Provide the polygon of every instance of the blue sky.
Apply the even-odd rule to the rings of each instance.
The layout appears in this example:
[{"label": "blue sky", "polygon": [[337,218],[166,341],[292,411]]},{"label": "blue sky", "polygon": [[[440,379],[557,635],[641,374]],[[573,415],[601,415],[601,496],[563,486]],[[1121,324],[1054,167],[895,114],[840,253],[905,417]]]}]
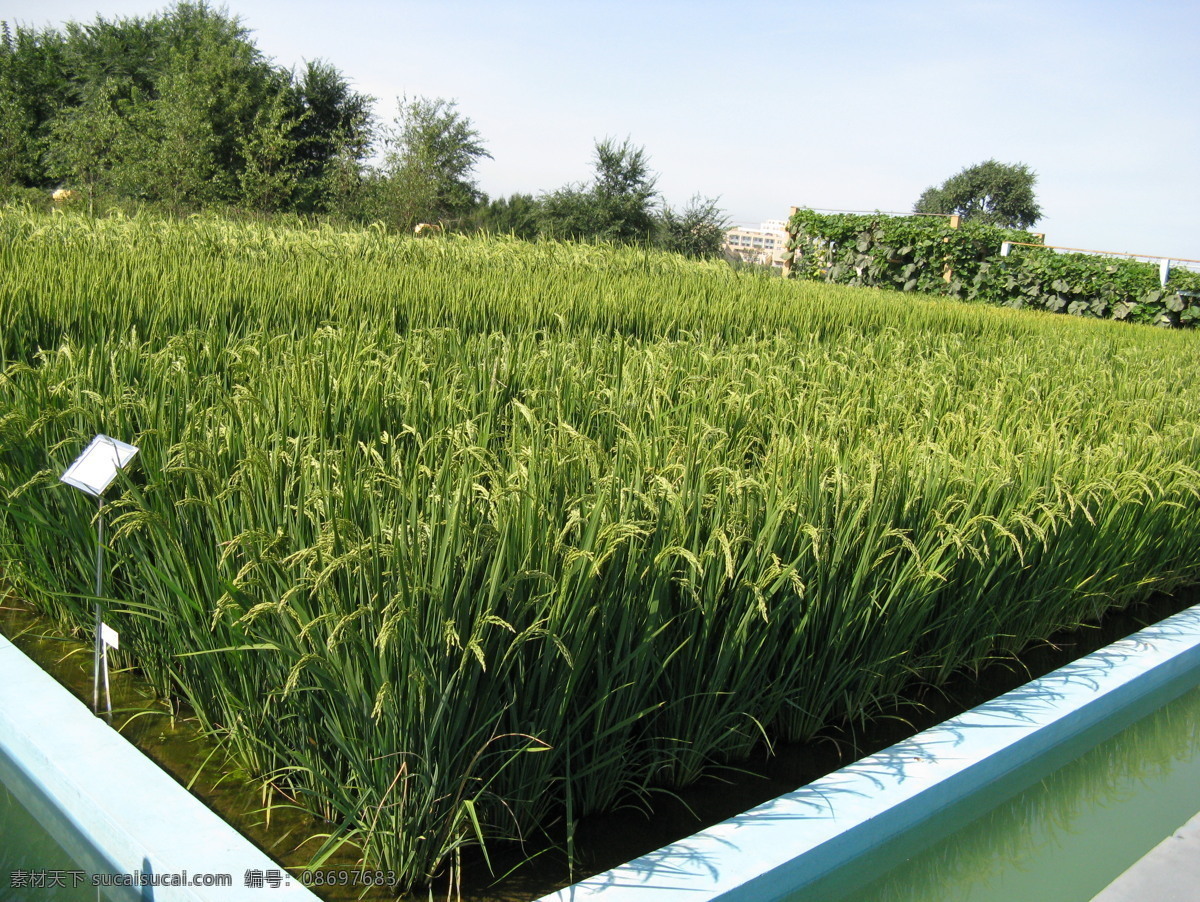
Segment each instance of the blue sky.
[{"label": "blue sky", "polygon": [[[400,94],[453,99],[479,129],[493,157],[478,168],[480,186],[492,196],[549,190],[590,177],[593,141],[610,135],[646,147],[665,199],[678,207],[695,193],[716,197],[735,223],[783,217],[790,206],[906,212],[924,189],[985,158],[1026,163],[1038,173],[1037,193],[1046,215],[1038,227],[1056,245],[1200,258],[1200,4],[965,0],[798,2],[505,2],[232,0],[224,6],[253,31],[258,47],[284,67],[319,58],[333,63],[362,91],[377,97],[377,115],[390,120]],[[151,13],[166,7],[151,0],[0,0],[0,18],[31,25]]]}]

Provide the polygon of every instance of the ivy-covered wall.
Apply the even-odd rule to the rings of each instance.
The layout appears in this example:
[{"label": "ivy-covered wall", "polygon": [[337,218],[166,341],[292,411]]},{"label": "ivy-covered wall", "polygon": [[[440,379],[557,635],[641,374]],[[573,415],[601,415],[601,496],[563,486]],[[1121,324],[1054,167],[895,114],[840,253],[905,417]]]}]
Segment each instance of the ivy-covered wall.
[{"label": "ivy-covered wall", "polygon": [[1003,242],[1041,243],[1041,235],[964,221],[955,229],[947,217],[828,214],[799,209],[789,220],[793,277],[931,293],[1013,307],[1154,324],[1166,327],[1193,326],[1200,320],[1200,274],[1173,268],[1165,288],[1160,285],[1159,265],[1127,259],[1076,253],[1057,253],[1049,249],[1014,245],[1007,257],[1000,256]]}]

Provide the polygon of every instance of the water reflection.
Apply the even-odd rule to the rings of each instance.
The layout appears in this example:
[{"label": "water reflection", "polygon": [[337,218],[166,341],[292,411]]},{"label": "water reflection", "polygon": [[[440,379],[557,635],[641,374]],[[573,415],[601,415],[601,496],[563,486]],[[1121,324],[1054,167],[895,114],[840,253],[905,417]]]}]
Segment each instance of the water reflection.
[{"label": "water reflection", "polygon": [[[935,840],[931,824],[924,840],[933,844],[861,889],[846,894],[835,889],[868,870],[872,862],[862,862],[822,888],[810,887],[801,894],[805,902],[821,899],[842,902],[1009,902],[1013,899],[1053,899],[1057,902],[1086,902],[1154,846],[1200,810],[1200,691],[1198,687],[1133,724],[944,839]],[[888,850],[884,848],[870,858],[886,858]]]}]

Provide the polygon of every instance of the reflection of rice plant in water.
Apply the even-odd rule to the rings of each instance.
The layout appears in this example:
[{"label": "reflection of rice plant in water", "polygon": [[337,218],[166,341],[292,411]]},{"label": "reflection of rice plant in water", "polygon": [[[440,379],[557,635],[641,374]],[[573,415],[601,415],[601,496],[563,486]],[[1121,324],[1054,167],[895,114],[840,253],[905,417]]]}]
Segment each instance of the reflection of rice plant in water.
[{"label": "reflection of rice plant in water", "polygon": [[[1104,808],[1114,808],[1126,819],[1137,816],[1139,809],[1127,805],[1149,783],[1164,780],[1181,769],[1188,777],[1171,785],[1193,785],[1200,766],[1200,689],[1194,689],[1179,699],[1159,709],[1079,757],[859,891],[845,898],[875,902],[942,902],[947,899],[990,897],[986,888],[1030,858],[1057,848],[1057,837],[1086,830],[1090,819],[1104,820]],[[1114,863],[1092,856],[1086,861],[1062,861],[1063,869],[1080,868],[1096,871]]]},{"label": "reflection of rice plant in water", "polygon": [[450,239],[424,241],[213,222],[94,221],[0,213],[0,364],[0,562],[6,578],[42,609],[85,631],[92,508],[56,486],[57,472],[97,430],[139,445],[141,469],[109,503],[114,619],[132,656],[163,693],[186,699],[253,771],[330,820],[374,862],[420,882],[481,836],[567,835],[576,818],[691,781],[710,763],[740,756],[762,738],[803,740],[833,721],[867,718],[918,679],[937,680],[1150,592],[1194,579],[1200,435],[1199,337],[794,283],[630,249]]}]

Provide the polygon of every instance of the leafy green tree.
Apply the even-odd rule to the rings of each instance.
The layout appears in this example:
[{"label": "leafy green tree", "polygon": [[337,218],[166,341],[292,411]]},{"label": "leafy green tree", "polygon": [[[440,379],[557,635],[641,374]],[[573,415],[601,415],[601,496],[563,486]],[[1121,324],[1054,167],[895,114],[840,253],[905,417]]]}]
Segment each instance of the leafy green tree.
[{"label": "leafy green tree", "polygon": [[1033,191],[1037,178],[1036,173],[1023,163],[1005,164],[990,159],[982,163],[967,167],[938,186],[926,189],[913,207],[916,213],[959,214],[965,220],[1012,228],[1025,229],[1034,225],[1043,214]]},{"label": "leafy green tree", "polygon": [[607,232],[607,217],[594,190],[583,184],[571,184],[539,197],[538,233],[548,237],[563,240],[603,240]]},{"label": "leafy green tree", "polygon": [[[319,193],[319,204],[302,201],[299,209],[335,215],[350,221],[363,222],[380,219],[382,215],[381,199],[385,194],[384,176],[378,169],[364,166],[361,157],[351,147],[345,146],[326,164],[321,183],[314,187]],[[301,184],[301,197],[315,189],[307,181]]]},{"label": "leafy green tree", "polygon": [[[145,137],[143,193],[181,208],[216,203],[247,203],[240,189],[252,185],[256,201],[263,200],[263,174],[277,171],[294,153],[290,124],[280,129],[280,119],[286,114],[282,94],[290,85],[289,76],[270,65],[238,22],[199,6],[180,4],[169,26],[180,33],[169,38],[164,73],[157,79],[157,96],[142,132]],[[246,150],[256,153],[255,172],[242,179],[247,167]],[[273,129],[272,135],[256,135],[259,129]],[[272,154],[283,159],[268,160]]]},{"label": "leafy green tree", "polygon": [[610,138],[596,144],[596,178],[594,190],[606,220],[606,237],[619,241],[647,240],[653,235],[655,228],[654,210],[657,194],[655,187],[658,178],[650,172],[648,157],[643,147],[634,147],[628,139],[618,145]]},{"label": "leafy green tree", "polygon": [[676,211],[666,204],[658,221],[658,244],[666,250],[697,258],[709,258],[721,255],[728,224],[728,217],[717,205],[717,199],[695,195],[681,211]]},{"label": "leafy green tree", "polygon": [[210,91],[216,72],[184,65],[159,80],[157,101],[139,106],[130,120],[143,140],[130,170],[137,174],[126,186],[127,192],[165,202],[177,210],[232,200],[235,176],[226,168],[222,144],[231,136],[220,129],[218,105],[222,98]]},{"label": "leafy green tree", "polygon": [[242,203],[253,209],[269,212],[287,209],[292,206],[301,182],[302,163],[297,158],[298,139],[294,135],[295,125],[290,116],[285,96],[282,92],[258,110],[252,129],[240,139],[239,153],[243,164],[238,175],[239,198]]},{"label": "leafy green tree", "polygon": [[293,124],[291,136],[295,139],[295,161],[297,168],[296,207],[309,212],[328,212],[343,205],[355,204],[362,187],[362,166],[371,149],[373,120],[371,112],[372,98],[352,90],[348,82],[336,68],[322,61],[309,61],[298,78],[294,78],[290,94]]},{"label": "leafy green tree", "polygon": [[602,240],[632,242],[652,240],[655,230],[656,176],[650,172],[648,158],[643,148],[633,146],[628,139],[619,144],[610,138],[596,143],[594,160],[595,176],[590,185],[569,185],[543,197],[541,203],[541,232],[555,238]]},{"label": "leafy green tree", "polygon": [[45,157],[49,146],[51,121],[66,102],[69,88],[64,71],[63,59],[64,41],[54,30],[36,31],[18,27],[13,31],[6,22],[0,21],[0,184],[13,184],[25,187],[47,187],[52,184],[52,176],[47,172]]},{"label": "leafy green tree", "polygon": [[[167,67],[167,52],[185,39],[189,28],[195,25],[197,11],[187,4],[180,4],[161,15],[149,18],[132,17],[107,20],[99,16],[91,23],[68,22],[65,27],[64,48],[64,69],[75,101],[85,101],[90,92],[102,86],[121,85],[127,98],[135,95],[154,96],[156,83]],[[171,21],[180,15],[188,19],[188,25]]]},{"label": "leafy green tree", "polygon": [[619,145],[612,138],[606,138],[595,145],[595,189],[602,195],[610,197],[633,198],[648,206],[656,196],[655,187],[657,177],[650,172],[649,160],[644,148],[633,146],[628,138]]},{"label": "leafy green tree", "polygon": [[27,184],[37,181],[36,120],[24,102],[25,98],[18,81],[16,69],[18,60],[12,36],[6,22],[0,22],[0,185]]},{"label": "leafy green tree", "polygon": [[417,223],[460,219],[469,213],[482,199],[474,178],[474,169],[481,158],[491,158],[479,133],[468,118],[460,113],[454,101],[418,97],[413,99],[400,98],[394,125],[385,136],[386,151],[380,185],[380,213],[382,218],[403,229],[410,229]]},{"label": "leafy green tree", "polygon": [[501,235],[511,235],[528,241],[537,237],[540,212],[539,203],[531,194],[516,193],[507,198],[484,199],[473,213],[473,224],[475,229]]},{"label": "leafy green tree", "polygon": [[45,158],[47,172],[86,192],[90,202],[98,192],[120,191],[121,162],[127,158],[132,129],[118,109],[118,90],[115,80],[100,85],[89,91],[84,101],[64,109],[51,123],[49,143]]},{"label": "leafy green tree", "polygon": [[258,209],[323,211],[353,183],[361,182],[362,162],[370,148],[370,99],[352,91],[332,65],[311,62],[299,75],[276,67],[261,54],[238,19],[201,1],[179,3],[154,16],[66,24],[65,32],[0,29],[0,182],[41,188],[61,184],[188,209],[214,204],[239,204]]},{"label": "leafy green tree", "polygon": [[[254,137],[256,129],[272,128],[288,137],[293,124],[280,128],[280,95],[290,84],[289,74],[273,67],[256,48],[238,21],[201,3],[180,3],[158,17],[98,21],[88,26],[68,24],[65,57],[73,101],[60,112],[51,127],[53,172],[64,181],[135,198],[166,203],[176,209],[190,209],[210,204],[244,202],[241,189],[252,186],[257,201],[263,198],[262,174],[279,168],[266,158],[269,136]],[[242,178],[252,152],[255,171]]]}]

